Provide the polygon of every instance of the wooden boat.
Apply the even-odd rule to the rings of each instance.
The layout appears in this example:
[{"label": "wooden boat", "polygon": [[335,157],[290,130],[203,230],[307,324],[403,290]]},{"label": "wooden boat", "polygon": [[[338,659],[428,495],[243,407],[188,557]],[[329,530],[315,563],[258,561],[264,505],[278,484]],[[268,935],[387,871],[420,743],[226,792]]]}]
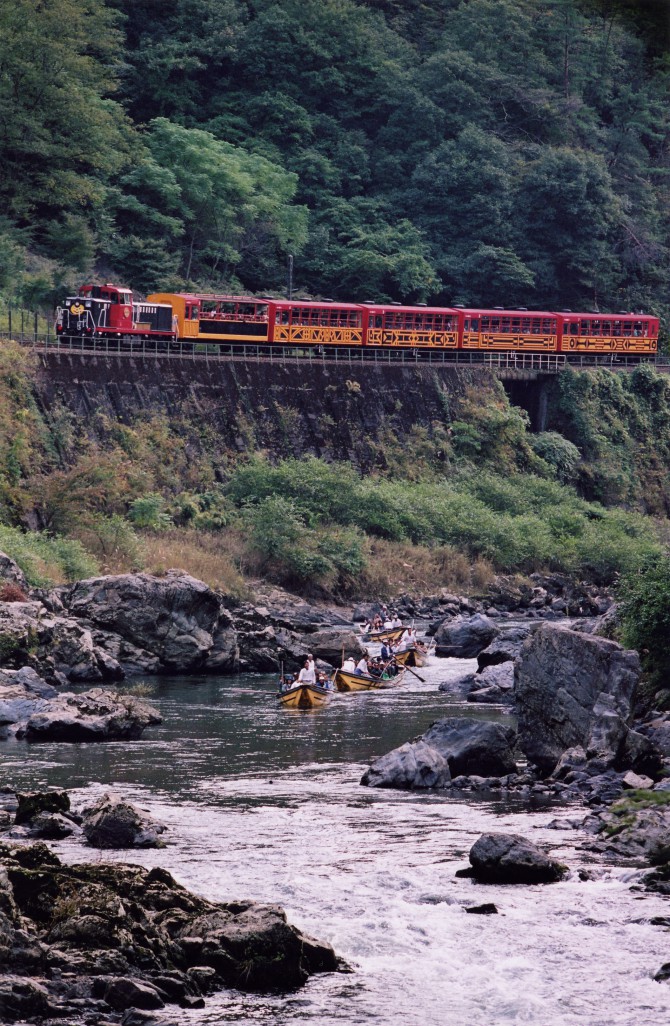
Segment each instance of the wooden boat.
[{"label": "wooden boat", "polygon": [[381,690],[395,686],[400,683],[404,675],[402,671],[394,677],[385,679],[368,676],[364,676],[341,669],[338,669],[335,674],[334,681],[337,692],[368,691]]},{"label": "wooden boat", "polygon": [[333,694],[333,690],[310,684],[296,684],[287,691],[279,693],[277,697],[281,706],[290,708],[309,709],[323,706]]},{"label": "wooden boat", "polygon": [[407,629],[405,626],[383,630],[373,631],[363,635],[364,639],[373,642],[382,642],[386,641],[391,643],[399,641],[402,636]]},{"label": "wooden boat", "polygon": [[428,658],[428,654],[426,650],[417,646],[412,646],[404,651],[395,653],[396,662],[400,665],[419,668],[425,666]]}]

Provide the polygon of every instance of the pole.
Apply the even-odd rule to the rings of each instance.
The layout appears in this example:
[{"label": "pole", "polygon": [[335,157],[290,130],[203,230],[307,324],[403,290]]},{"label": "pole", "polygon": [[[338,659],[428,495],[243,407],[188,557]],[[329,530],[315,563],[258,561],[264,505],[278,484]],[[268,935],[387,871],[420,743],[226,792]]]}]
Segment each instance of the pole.
[{"label": "pole", "polygon": [[291,253],[288,257],[288,272],[287,293],[287,297],[290,302],[292,300],[293,286],[293,280],[294,258]]}]

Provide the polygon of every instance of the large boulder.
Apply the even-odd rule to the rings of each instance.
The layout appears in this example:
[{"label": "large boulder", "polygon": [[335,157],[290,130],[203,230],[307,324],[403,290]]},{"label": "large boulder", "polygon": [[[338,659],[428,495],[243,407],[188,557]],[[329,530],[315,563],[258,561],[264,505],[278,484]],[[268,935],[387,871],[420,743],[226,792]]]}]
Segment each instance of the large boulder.
[{"label": "large boulder", "polygon": [[361,784],[365,786],[410,789],[439,788],[449,783],[451,776],[447,760],[439,751],[421,739],[413,743],[408,742],[396,749],[374,760],[361,779]]},{"label": "large boulder", "polygon": [[435,722],[422,736],[422,740],[445,757],[452,777],[473,775],[482,776],[501,776],[516,772],[517,768],[514,753],[516,734],[513,727],[492,721],[463,718],[446,718]]},{"label": "large boulder", "polygon": [[[210,902],[182,888],[166,870],[101,862],[64,866],[45,844],[0,846],[0,954],[3,963],[0,984],[0,1020],[5,1021],[45,1019],[62,1022],[120,1022],[123,1010],[160,1008],[163,1004],[202,1005],[202,996],[229,985],[244,990],[285,991],[302,985],[311,973],[337,970],[340,966],[332,948],[302,933],[288,923],[284,911],[276,905],[262,905],[246,900],[228,903]],[[124,1016],[123,1022],[152,1021],[137,1010]]]},{"label": "large boulder", "polygon": [[477,656],[478,670],[482,672],[485,668],[507,662],[513,662],[519,654],[523,643],[538,625],[527,626],[505,629],[484,649]]},{"label": "large boulder", "polygon": [[139,739],[146,727],[161,723],[162,718],[154,707],[130,694],[111,693],[98,688],[81,694],[62,693],[48,703],[47,707],[33,713],[18,733],[31,741],[63,741],[70,742]]},{"label": "large boulder", "polygon": [[166,672],[189,672],[208,669],[208,659],[212,656],[217,670],[234,668],[237,652],[231,618],[218,597],[206,584],[179,570],[171,570],[161,577],[144,574],[113,575],[81,581],[61,591],[60,598],[71,616],[88,622],[99,629],[119,636],[139,650],[150,652],[158,659],[160,670]]},{"label": "large boulder", "polygon": [[503,884],[532,884],[557,882],[567,873],[567,867],[543,853],[538,847],[521,835],[496,833],[488,833],[482,835],[471,848],[469,855],[471,870],[465,872],[481,882]]},{"label": "large boulder", "polygon": [[351,656],[358,660],[365,652],[365,648],[356,634],[352,631],[332,630],[321,630],[313,634],[306,640],[309,646],[308,650],[313,654],[316,659],[320,659],[333,666],[340,666],[342,662],[342,653],[346,657]]},{"label": "large boulder", "polygon": [[635,689],[640,675],[640,665],[637,653],[624,649],[615,642],[577,632],[555,624],[543,624],[524,644],[515,666],[515,699],[518,718],[519,744],[529,760],[547,774],[552,773],[565,749],[581,746],[589,758],[598,759],[605,768],[616,763],[625,746]]},{"label": "large boulder", "polygon": [[33,713],[48,707],[48,700],[54,698],[59,692],[45,681],[30,667],[25,667],[20,670],[0,670],[0,730],[6,736],[7,729],[27,720]]},{"label": "large boulder", "polygon": [[166,829],[165,825],[156,821],[147,813],[130,803],[112,794],[104,794],[95,805],[85,811],[82,822],[82,829],[87,841],[91,846],[104,849],[116,849],[136,847],[143,848],[155,848],[165,846],[160,836]]},{"label": "large boulder", "polygon": [[442,657],[473,658],[488,646],[499,633],[499,628],[486,616],[481,613],[470,617],[464,616],[459,616],[443,621],[435,632],[435,649],[436,655]]}]

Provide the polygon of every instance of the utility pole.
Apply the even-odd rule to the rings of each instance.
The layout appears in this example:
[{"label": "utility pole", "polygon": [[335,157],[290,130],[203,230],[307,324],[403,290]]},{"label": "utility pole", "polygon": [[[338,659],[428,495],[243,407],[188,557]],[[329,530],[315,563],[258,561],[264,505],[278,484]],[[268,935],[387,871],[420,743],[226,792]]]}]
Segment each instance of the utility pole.
[{"label": "utility pole", "polygon": [[287,292],[287,297],[290,302],[292,300],[293,286],[293,275],[294,259],[293,255],[288,255],[288,269]]}]

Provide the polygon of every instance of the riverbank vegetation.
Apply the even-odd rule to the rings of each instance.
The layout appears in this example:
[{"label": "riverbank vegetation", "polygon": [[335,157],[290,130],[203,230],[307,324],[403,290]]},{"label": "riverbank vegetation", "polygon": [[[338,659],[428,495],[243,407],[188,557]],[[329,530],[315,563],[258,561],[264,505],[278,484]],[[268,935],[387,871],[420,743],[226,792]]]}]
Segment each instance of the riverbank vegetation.
[{"label": "riverbank vegetation", "polygon": [[415,426],[404,440],[382,424],[378,435],[367,434],[366,468],[314,456],[286,457],[282,453],[256,452],[253,410],[247,410],[247,449],[226,449],[205,419],[138,409],[133,420],[113,421],[100,411],[82,424],[59,399],[43,410],[32,357],[19,347],[6,344],[0,352],[0,545],[24,568],[32,585],[71,579],[98,571],[164,570],[177,565],[230,594],[245,595],[249,580],[264,578],[311,594],[345,598],[440,590],[482,593],[496,573],[527,575],[535,571],[557,571],[609,585],[621,574],[657,559],[669,534],[670,480],[660,472],[670,450],[670,382],[646,366],[620,378],[608,372],[560,374],[550,400],[550,430],[533,434],[524,411],[511,405],[499,383],[481,384],[477,392],[465,377],[430,428]]},{"label": "riverbank vegetation", "polygon": [[405,0],[250,0],[244,2],[125,0],[50,1],[0,0],[0,161],[1,167],[0,298],[31,310],[51,303],[66,287],[94,274],[116,278],[141,291],[161,289],[284,291],[288,255],[295,257],[295,287],[303,294],[361,300],[366,298],[553,308],[645,309],[665,316],[670,306],[667,67],[670,32],[664,4],[649,0]]}]

